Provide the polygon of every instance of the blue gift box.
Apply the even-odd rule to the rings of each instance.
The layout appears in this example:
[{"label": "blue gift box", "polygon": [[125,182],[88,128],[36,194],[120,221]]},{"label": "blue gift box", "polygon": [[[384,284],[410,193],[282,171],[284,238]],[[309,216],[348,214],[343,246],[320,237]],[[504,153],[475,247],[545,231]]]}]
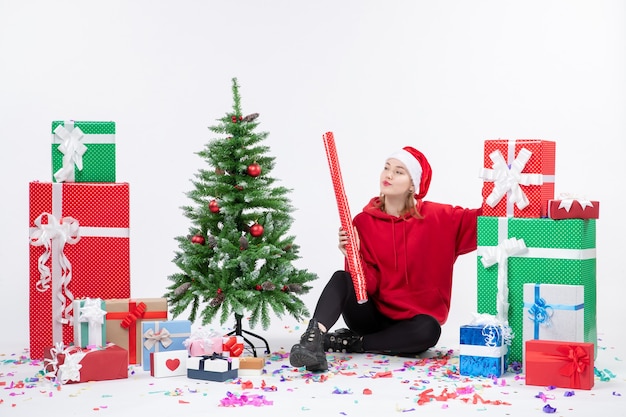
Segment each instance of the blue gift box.
[{"label": "blue gift box", "polygon": [[472,324],[460,326],[460,347],[459,370],[461,375],[469,376],[498,377],[502,375],[506,370],[508,347],[504,342],[503,332],[501,326],[497,325]]},{"label": "blue gift box", "polygon": [[188,378],[219,382],[223,382],[229,380],[238,378],[239,358],[226,357],[220,354],[214,354],[196,357],[189,357],[187,360],[187,374]]},{"label": "blue gift box", "polygon": [[187,350],[183,342],[191,335],[191,322],[188,320],[172,320],[170,321],[146,321],[142,322],[142,361],[143,369],[147,371],[151,371],[150,358],[150,353],[166,351]]}]

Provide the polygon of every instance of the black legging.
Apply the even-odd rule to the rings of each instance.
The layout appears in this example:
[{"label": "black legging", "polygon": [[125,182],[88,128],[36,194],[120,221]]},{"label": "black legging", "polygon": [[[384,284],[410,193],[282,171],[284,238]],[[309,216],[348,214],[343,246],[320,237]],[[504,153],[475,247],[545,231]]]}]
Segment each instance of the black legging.
[{"label": "black legging", "polygon": [[420,314],[405,320],[392,320],[380,313],[371,300],[361,304],[357,302],[356,295],[350,274],[345,271],[337,271],[332,276],[322,292],[313,315],[322,324],[329,330],[337,321],[341,315],[349,328],[358,334],[363,336],[363,349],[367,352],[386,352],[398,354],[420,353],[436,345],[441,334],[441,326],[431,315]]}]

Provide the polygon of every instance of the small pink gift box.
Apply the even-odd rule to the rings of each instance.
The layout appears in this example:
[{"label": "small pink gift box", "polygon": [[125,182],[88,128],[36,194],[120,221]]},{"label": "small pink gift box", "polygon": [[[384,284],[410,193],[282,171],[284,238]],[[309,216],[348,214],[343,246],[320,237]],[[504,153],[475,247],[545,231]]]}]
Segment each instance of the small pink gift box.
[{"label": "small pink gift box", "polygon": [[223,351],[223,336],[213,331],[208,331],[202,328],[192,332],[190,337],[182,342],[187,349],[189,356],[197,357],[198,356],[212,355],[214,353],[221,354]]}]

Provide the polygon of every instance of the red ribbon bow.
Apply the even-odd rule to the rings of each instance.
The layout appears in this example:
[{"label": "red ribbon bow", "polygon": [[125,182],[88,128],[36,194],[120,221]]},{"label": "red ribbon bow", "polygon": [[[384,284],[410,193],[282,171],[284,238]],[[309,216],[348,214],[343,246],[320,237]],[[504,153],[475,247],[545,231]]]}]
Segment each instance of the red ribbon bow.
[{"label": "red ribbon bow", "polygon": [[244,351],[244,347],[243,343],[239,342],[238,338],[235,336],[231,336],[224,340],[223,345],[223,352],[229,352],[231,357],[237,357],[241,355]]},{"label": "red ribbon bow", "polygon": [[140,318],[144,315],[147,308],[146,304],[143,302],[139,302],[133,310],[129,312],[129,314],[121,321],[120,326],[126,329],[130,327],[132,323],[136,322]]},{"label": "red ribbon bow", "polygon": [[583,348],[579,346],[572,346],[562,345],[557,348],[557,351],[565,357],[567,362],[559,371],[561,375],[570,377],[574,387],[580,386],[580,376],[590,364],[590,358]]}]

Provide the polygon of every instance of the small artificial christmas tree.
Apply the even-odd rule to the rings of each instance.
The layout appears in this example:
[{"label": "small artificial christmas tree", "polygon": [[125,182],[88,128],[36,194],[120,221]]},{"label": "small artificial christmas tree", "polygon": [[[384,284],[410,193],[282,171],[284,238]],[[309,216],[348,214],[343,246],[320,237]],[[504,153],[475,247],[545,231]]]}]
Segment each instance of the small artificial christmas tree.
[{"label": "small artificial christmas tree", "polygon": [[255,327],[260,321],[264,330],[270,326],[270,310],[280,317],[287,312],[298,320],[309,313],[299,296],[310,291],[309,282],[317,278],[315,274],[293,267],[292,262],[298,259],[299,246],[294,243],[295,237],[287,234],[293,221],[290,214],[293,210],[287,197],[290,190],[275,184],[276,180],[270,176],[274,165],[274,158],[268,155],[269,148],[261,143],[268,137],[268,132],[254,132],[258,125],[258,113],[242,116],[237,78],[232,79],[232,89],[234,100],[232,111],[220,119],[218,125],[209,127],[210,131],[222,137],[212,139],[199,154],[212,169],[200,169],[192,182],[195,188],[186,194],[195,204],[182,207],[184,214],[192,223],[189,236],[178,236],[179,249],[172,260],[181,271],[168,277],[172,282],[166,294],[172,315],[177,316],[190,309],[189,321],[195,322],[199,314],[203,325],[210,323],[218,314],[221,325],[234,315],[239,325],[246,311],[250,313],[250,326]]}]

